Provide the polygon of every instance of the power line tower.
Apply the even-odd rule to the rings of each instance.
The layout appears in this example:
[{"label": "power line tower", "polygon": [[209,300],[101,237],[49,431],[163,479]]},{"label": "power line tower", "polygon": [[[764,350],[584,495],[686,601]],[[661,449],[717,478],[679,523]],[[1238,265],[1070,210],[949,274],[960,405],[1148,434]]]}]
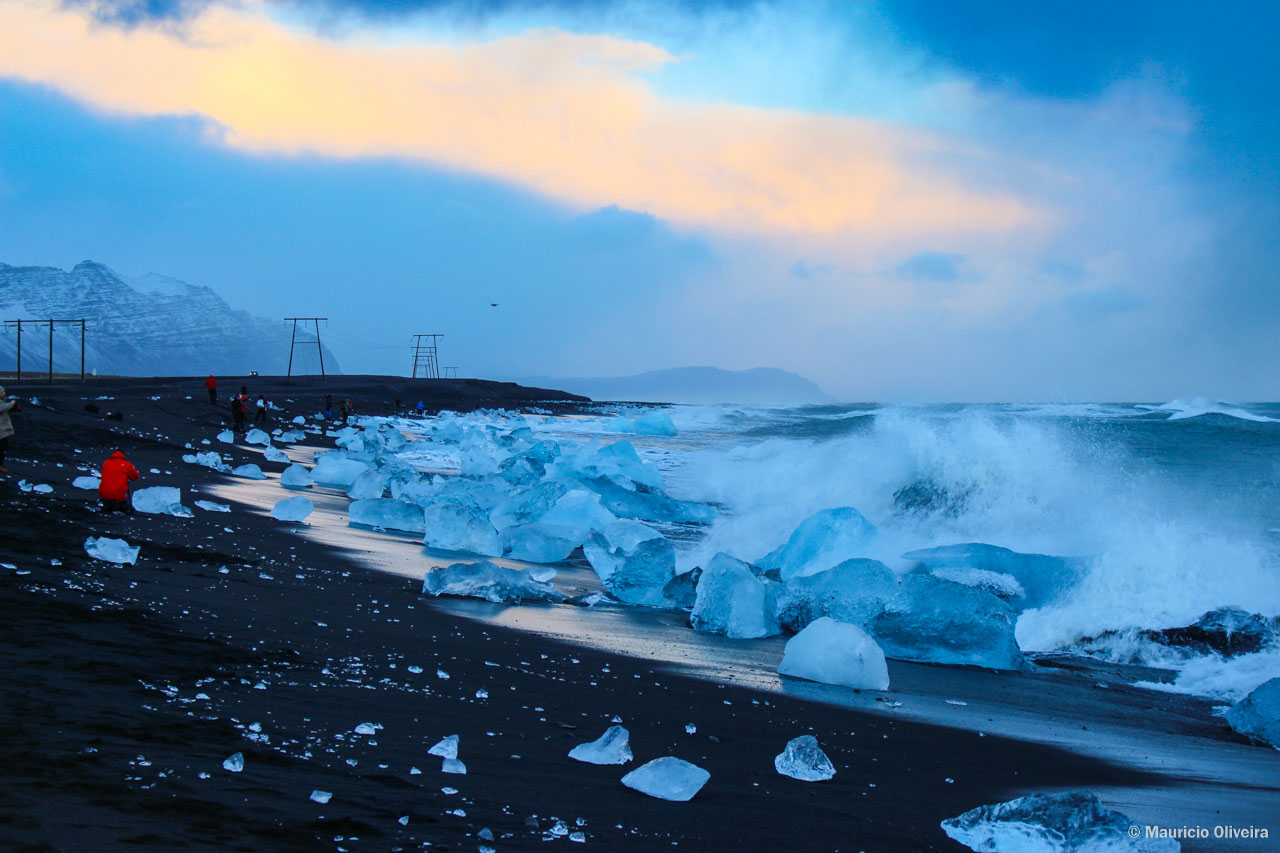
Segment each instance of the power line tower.
[{"label": "power line tower", "polygon": [[[322,383],[325,381],[325,373],[322,348],[319,327],[319,322],[323,321],[327,323],[327,317],[295,317],[293,318],[285,318],[284,322],[292,322],[292,329],[290,353],[286,379],[286,385],[291,378],[294,352],[295,346],[299,344],[306,346],[313,343],[317,346]],[[313,323],[315,337],[314,341],[298,339],[298,324],[300,323]]]},{"label": "power line tower", "polygon": [[5,321],[5,328],[16,328],[16,384],[21,385],[22,379],[22,332],[24,324],[38,328],[42,325],[47,326],[49,334],[48,341],[48,384],[53,385],[53,349],[55,324],[68,325],[80,325],[80,380],[83,385],[85,381],[85,359],[86,319],[57,319],[51,318],[46,320],[25,320],[21,319]]},{"label": "power line tower", "polygon": [[458,367],[454,366],[446,366],[442,369],[445,371],[445,378],[457,378],[458,374]]},{"label": "power line tower", "polygon": [[438,340],[443,338],[444,334],[415,334],[413,346],[413,366],[411,378],[440,378],[438,358]]}]

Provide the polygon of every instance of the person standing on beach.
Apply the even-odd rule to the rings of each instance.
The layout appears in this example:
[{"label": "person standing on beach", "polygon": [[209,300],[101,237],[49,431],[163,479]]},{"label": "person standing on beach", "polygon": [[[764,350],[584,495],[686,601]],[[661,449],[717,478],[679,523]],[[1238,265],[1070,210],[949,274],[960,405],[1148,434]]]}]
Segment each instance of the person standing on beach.
[{"label": "person standing on beach", "polygon": [[425,408],[423,401],[419,400],[417,403],[415,408],[417,413],[420,416],[424,414]]},{"label": "person standing on beach", "polygon": [[0,473],[9,473],[5,466],[7,447],[10,438],[15,432],[12,424],[11,413],[21,412],[21,407],[17,400],[10,400],[4,387],[0,385]]},{"label": "person standing on beach", "polygon": [[99,495],[105,508],[111,512],[121,512],[132,514],[130,495],[130,482],[139,479],[139,473],[133,465],[129,463],[121,451],[115,451],[102,465],[100,478]]},{"label": "person standing on beach", "polygon": [[243,397],[237,395],[232,397],[231,402],[231,409],[233,416],[233,430],[236,432],[243,432],[245,427],[245,406]]},{"label": "person standing on beach", "polygon": [[260,394],[256,402],[256,407],[255,422],[266,422],[267,404],[263,395]]},{"label": "person standing on beach", "polygon": [[217,395],[216,397],[217,383],[215,378],[211,373],[204,383],[208,393],[210,403],[217,406]]},{"label": "person standing on beach", "polygon": [[345,398],[341,401],[340,406],[343,426],[348,425],[348,419],[351,412],[351,402]]},{"label": "person standing on beach", "polygon": [[332,420],[333,418],[333,407],[332,394],[326,395],[325,402],[325,413],[327,419]]}]

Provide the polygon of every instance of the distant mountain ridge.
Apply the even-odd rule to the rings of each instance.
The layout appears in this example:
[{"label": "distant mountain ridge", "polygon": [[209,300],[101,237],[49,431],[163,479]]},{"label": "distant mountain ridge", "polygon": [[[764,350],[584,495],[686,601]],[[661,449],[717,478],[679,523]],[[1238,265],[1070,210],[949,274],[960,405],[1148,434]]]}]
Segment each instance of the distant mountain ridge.
[{"label": "distant mountain ridge", "polygon": [[808,379],[781,369],[764,367],[738,371],[733,371],[712,367],[684,367],[652,371],[624,377],[594,378],[525,377],[513,380],[521,384],[555,388],[601,400],[706,404],[719,403],[768,404],[833,402],[833,398]]},{"label": "distant mountain ridge", "polygon": [[[232,308],[210,288],[151,273],[130,280],[100,263],[85,260],[69,271],[48,267],[0,265],[0,319],[87,319],[85,367],[103,374],[176,376],[213,374],[284,373],[288,363],[290,329],[277,321],[260,318]],[[54,330],[54,370],[60,372],[78,371],[80,362],[79,327]],[[48,329],[23,329],[23,369],[36,372],[48,369]],[[295,351],[294,372],[318,372],[318,355],[314,344]],[[0,337],[0,368],[13,369],[16,361],[16,335],[10,329]],[[324,351],[325,371],[340,373],[338,362],[326,346]]]}]

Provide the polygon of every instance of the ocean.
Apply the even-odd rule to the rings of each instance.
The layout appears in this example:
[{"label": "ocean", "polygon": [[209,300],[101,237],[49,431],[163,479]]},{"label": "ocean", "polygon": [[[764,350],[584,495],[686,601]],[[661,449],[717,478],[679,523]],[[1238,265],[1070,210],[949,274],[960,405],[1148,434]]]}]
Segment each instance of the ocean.
[{"label": "ocean", "polygon": [[1176,670],[1175,682],[1150,686],[1235,701],[1280,671],[1280,649],[1230,657],[1153,642],[1141,632],[1183,626],[1215,608],[1236,607],[1271,618],[1280,615],[1280,404],[1228,404],[1188,399],[1165,403],[968,405],[676,406],[663,409],[677,429],[676,436],[619,435],[616,414],[633,418],[642,411],[603,406],[598,417],[529,417],[535,435],[565,443],[629,439],[644,459],[659,466],[671,496],[715,506],[719,517],[707,526],[668,524],[659,527],[676,545],[678,568],[685,571],[721,552],[752,562],[778,547],[806,517],[822,509],[853,506],[880,529],[865,555],[904,573],[915,563],[902,555],[925,548],[980,542],[1018,552],[1071,558],[1082,569],[1049,598],[1018,614],[1015,637],[1024,653],[1070,654]]}]

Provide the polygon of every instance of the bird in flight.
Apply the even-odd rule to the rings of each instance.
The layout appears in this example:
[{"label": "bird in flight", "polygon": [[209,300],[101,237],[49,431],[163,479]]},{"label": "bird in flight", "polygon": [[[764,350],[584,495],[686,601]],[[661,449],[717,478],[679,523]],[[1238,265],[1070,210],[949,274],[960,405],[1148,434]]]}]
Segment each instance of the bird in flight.
[{"label": "bird in flight", "polygon": [[490,302],[492,303],[489,303],[490,307],[498,307],[499,303],[494,302]]}]

